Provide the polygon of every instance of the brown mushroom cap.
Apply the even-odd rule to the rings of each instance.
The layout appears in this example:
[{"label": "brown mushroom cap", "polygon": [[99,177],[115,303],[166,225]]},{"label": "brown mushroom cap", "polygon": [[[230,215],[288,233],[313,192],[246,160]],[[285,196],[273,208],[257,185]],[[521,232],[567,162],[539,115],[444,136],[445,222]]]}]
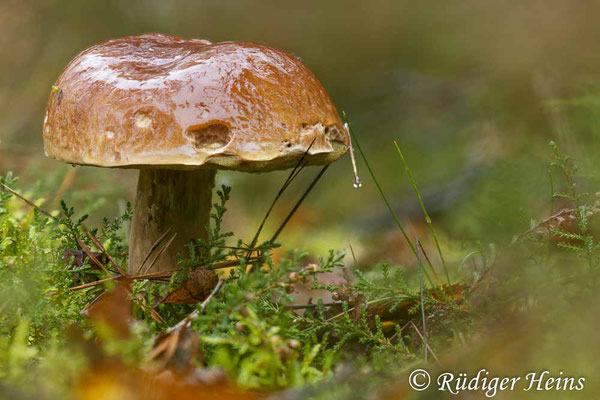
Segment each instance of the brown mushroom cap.
[{"label": "brown mushroom cap", "polygon": [[262,171],[287,168],[294,165],[312,143],[307,159],[312,164],[328,164],[347,152],[349,141],[348,133],[343,127],[336,109],[316,77],[295,57],[267,46],[235,42],[211,43],[205,40],[185,39],[158,34],[148,34],[112,40],[89,48],[73,59],[59,77],[49,99],[43,129],[46,155],[55,159],[74,164],[129,168],[168,168],[177,169],[207,167],[248,171]]}]

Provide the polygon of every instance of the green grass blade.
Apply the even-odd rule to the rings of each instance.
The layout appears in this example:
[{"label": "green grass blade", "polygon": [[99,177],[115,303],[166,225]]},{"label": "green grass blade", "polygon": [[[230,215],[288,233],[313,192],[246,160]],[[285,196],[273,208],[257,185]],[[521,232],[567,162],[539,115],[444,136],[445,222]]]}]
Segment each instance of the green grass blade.
[{"label": "green grass blade", "polygon": [[434,241],[446,275],[447,280],[449,285],[451,284],[448,270],[441,248],[440,244],[434,229],[432,221],[428,213],[424,204],[420,193],[415,180],[413,177],[409,167],[397,141],[394,141],[395,146],[402,162],[413,187],[424,215],[426,223],[431,231]]},{"label": "green grass blade", "polygon": [[374,182],[379,193],[398,228],[399,228],[405,239],[410,248],[417,257],[417,252],[412,242],[409,238],[407,234],[398,217],[392,208],[379,183],[364,153],[356,136],[353,131],[345,113],[343,112],[343,117],[345,122],[347,126],[353,142],[358,150],[365,164],[370,175]]}]

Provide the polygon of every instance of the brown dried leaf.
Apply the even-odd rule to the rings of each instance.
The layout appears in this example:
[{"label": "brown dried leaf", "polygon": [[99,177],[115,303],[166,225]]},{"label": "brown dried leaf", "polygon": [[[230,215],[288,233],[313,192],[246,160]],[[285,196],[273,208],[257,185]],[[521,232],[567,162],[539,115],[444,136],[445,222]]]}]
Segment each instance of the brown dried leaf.
[{"label": "brown dried leaf", "polygon": [[258,394],[244,391],[233,386],[227,381],[219,380],[208,382],[195,375],[183,378],[169,373],[147,373],[137,370],[127,369],[121,365],[103,365],[95,368],[76,383],[73,388],[73,398],[81,400],[169,400],[173,399],[182,400],[200,399],[223,400],[256,400],[262,398]]},{"label": "brown dried leaf", "polygon": [[202,268],[198,268],[189,272],[186,280],[182,283],[181,287],[168,294],[161,302],[162,303],[192,304],[200,302],[207,298],[218,282],[218,277],[214,271]]},{"label": "brown dried leaf", "polygon": [[90,318],[94,323],[102,325],[109,328],[111,334],[120,338],[127,338],[130,334],[130,325],[133,320],[132,314],[130,292],[131,294],[131,280],[122,279],[116,282],[115,286],[112,290],[104,292],[97,297],[82,313]]},{"label": "brown dried leaf", "polygon": [[175,330],[165,333],[158,337],[150,354],[150,359],[155,363],[159,370],[166,369],[178,374],[183,375],[187,374],[192,371],[197,361],[200,361],[199,349],[200,341],[199,335],[196,331],[189,329],[187,325],[182,325]]}]

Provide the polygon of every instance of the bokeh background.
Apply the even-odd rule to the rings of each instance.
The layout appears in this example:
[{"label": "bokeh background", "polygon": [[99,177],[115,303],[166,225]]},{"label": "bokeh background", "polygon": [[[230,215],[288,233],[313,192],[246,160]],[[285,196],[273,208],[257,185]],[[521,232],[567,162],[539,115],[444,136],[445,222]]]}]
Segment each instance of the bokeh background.
[{"label": "bokeh background", "polygon": [[[136,171],[82,167],[72,168],[44,157],[41,129],[44,108],[52,84],[68,61],[88,46],[111,38],[155,32],[220,41],[235,40],[269,44],[296,55],[320,78],[340,111],[346,111],[377,176],[403,222],[422,219],[408,180],[392,143],[398,139],[435,222],[447,241],[507,242],[514,233],[527,227],[531,216],[547,212],[550,202],[547,168],[550,152],[546,144],[552,139],[586,166],[587,180],[596,181],[598,152],[596,84],[600,75],[599,2],[589,1],[546,0],[542,1],[378,1],[335,0],[319,1],[211,0],[149,1],[2,0],[0,10],[0,172],[11,170],[21,178],[21,187],[36,186],[46,190],[49,207],[61,196],[94,218],[115,215],[135,196]],[[403,246],[360,159],[358,168],[364,183],[362,189],[353,189],[350,159],[345,156],[330,169],[281,238],[287,245],[320,252],[330,248],[346,248],[351,242],[364,259],[395,258]],[[218,182],[234,186],[227,226],[243,237],[250,237],[283,180],[285,172],[258,175],[222,172]],[[270,229],[282,219],[316,170],[307,171],[278,207]]]}]

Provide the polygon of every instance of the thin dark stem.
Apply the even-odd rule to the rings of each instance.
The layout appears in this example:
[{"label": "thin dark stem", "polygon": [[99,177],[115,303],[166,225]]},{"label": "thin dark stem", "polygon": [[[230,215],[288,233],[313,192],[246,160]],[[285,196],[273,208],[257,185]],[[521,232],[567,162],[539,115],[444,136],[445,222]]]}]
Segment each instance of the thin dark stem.
[{"label": "thin dark stem", "polygon": [[88,237],[101,252],[105,254],[111,264],[116,268],[117,272],[121,275],[127,275],[126,273],[121,267],[113,258],[100,242],[99,240],[84,227],[82,225],[82,228]]},{"label": "thin dark stem", "polygon": [[416,325],[415,325],[413,321],[409,321],[409,322],[416,332],[421,339],[424,343],[426,347],[432,355],[438,364],[439,366],[439,360],[435,353],[428,344]]},{"label": "thin dark stem", "polygon": [[152,269],[152,268],[160,257],[167,249],[173,242],[177,235],[176,231],[171,237],[168,242],[165,243],[152,260],[148,265],[144,267],[143,271],[141,270],[138,272],[142,273],[146,273]]},{"label": "thin dark stem", "polygon": [[83,252],[87,255],[90,260],[100,267],[107,275],[111,275],[111,272],[97,259],[93,253],[89,248],[79,237],[75,237],[77,244],[81,247]]},{"label": "thin dark stem", "polygon": [[200,305],[196,310],[191,313],[185,318],[167,331],[172,332],[184,326],[189,326],[200,314],[200,313],[204,311],[207,305],[210,301],[219,291],[224,284],[224,280],[221,279],[209,295]]},{"label": "thin dark stem", "polygon": [[156,249],[162,242],[170,232],[172,229],[170,226],[154,243],[146,255],[138,269],[139,270],[141,271],[148,260],[154,252]]},{"label": "thin dark stem", "polygon": [[305,199],[329,167],[329,165],[325,165],[319,173],[313,180],[307,189],[288,214],[278,229],[275,233],[270,240],[272,244],[277,238],[292,217]]},{"label": "thin dark stem", "polygon": [[249,248],[253,248],[256,244],[264,226],[274,207],[277,202],[292,182],[304,168],[308,163],[305,159],[308,153],[312,147],[316,139],[315,137],[311,143],[290,173],[277,194],[274,199],[266,213],[249,247]]}]

